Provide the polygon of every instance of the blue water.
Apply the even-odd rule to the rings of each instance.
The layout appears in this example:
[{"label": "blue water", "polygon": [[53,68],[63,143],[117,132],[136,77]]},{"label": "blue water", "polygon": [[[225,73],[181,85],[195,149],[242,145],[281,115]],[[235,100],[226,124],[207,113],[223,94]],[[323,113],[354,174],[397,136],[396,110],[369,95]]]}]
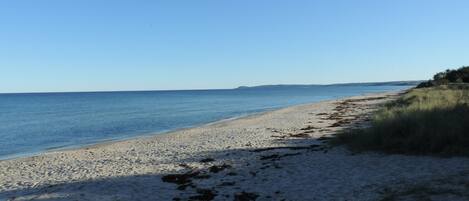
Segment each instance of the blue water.
[{"label": "blue water", "polygon": [[294,105],[368,93],[401,90],[410,86],[313,86],[309,87],[291,87],[218,90],[159,91],[137,92],[104,92],[82,93],[45,93],[23,94],[0,94],[0,159],[10,158],[35,154],[51,149],[58,148],[80,146],[110,140],[115,140],[150,134],[160,133],[177,129],[199,125],[227,118],[235,117]]}]

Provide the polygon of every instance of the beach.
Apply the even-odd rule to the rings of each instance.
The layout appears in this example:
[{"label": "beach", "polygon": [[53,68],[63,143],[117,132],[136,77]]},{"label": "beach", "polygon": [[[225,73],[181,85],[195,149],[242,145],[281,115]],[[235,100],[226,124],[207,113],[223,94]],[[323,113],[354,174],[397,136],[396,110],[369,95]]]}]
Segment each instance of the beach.
[{"label": "beach", "polygon": [[[337,100],[294,106],[237,119],[222,121],[194,128],[181,130],[165,134],[138,138],[117,142],[110,142],[77,149],[48,152],[37,156],[0,161],[0,200],[189,200],[378,200],[391,197],[405,198],[408,189],[421,186],[442,186],[455,192],[460,190],[458,180],[469,176],[469,159],[460,157],[447,158],[428,156],[391,155],[371,152],[363,153],[354,153],[342,146],[332,147],[327,144],[328,138],[343,129],[366,126],[372,112],[388,101],[399,95],[393,92],[366,95]],[[438,194],[435,200],[458,200],[453,193]]]}]

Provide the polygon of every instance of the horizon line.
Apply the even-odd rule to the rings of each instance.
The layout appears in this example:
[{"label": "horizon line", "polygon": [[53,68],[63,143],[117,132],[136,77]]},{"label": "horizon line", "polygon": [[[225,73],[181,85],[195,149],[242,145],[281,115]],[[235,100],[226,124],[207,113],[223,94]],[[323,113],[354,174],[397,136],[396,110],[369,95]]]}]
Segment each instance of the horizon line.
[{"label": "horizon line", "polygon": [[0,95],[15,94],[43,94],[66,93],[104,93],[127,92],[153,92],[160,91],[164,92],[179,91],[196,91],[219,90],[235,90],[244,87],[250,88],[254,87],[269,86],[325,86],[336,85],[359,84],[365,84],[382,83],[405,82],[420,82],[426,80],[394,80],[392,81],[383,81],[375,82],[371,81],[359,82],[347,82],[339,83],[317,84],[265,84],[249,86],[247,85],[243,85],[231,88],[211,88],[189,89],[152,89],[118,90],[94,90],[86,91],[88,90],[79,91],[81,90],[75,91],[43,91],[21,92],[0,92]]}]

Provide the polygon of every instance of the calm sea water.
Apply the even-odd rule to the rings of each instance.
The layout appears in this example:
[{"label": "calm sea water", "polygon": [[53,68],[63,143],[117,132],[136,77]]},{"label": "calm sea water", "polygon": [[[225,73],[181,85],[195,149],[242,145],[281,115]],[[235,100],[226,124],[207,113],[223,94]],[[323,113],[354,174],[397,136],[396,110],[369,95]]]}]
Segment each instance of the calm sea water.
[{"label": "calm sea water", "polygon": [[227,118],[236,117],[263,111],[294,105],[368,93],[401,90],[410,86],[313,86],[309,87],[285,87],[270,89],[261,88],[249,89],[219,90],[158,91],[138,92],[105,92],[83,93],[46,93],[24,94],[0,94],[0,159],[10,158],[36,154],[50,149],[80,146],[110,140],[122,139],[150,134],[154,134],[203,124]]}]

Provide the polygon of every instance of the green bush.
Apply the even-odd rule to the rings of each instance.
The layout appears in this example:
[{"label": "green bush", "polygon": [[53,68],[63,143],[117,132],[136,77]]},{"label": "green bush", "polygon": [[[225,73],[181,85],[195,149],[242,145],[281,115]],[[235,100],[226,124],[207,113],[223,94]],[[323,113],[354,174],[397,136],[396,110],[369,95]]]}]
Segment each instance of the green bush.
[{"label": "green bush", "polygon": [[435,86],[446,85],[452,83],[469,83],[469,66],[465,66],[455,70],[449,70],[449,69],[444,72],[441,72],[434,75],[433,80],[430,80],[426,82],[421,83],[416,87],[418,88],[422,88]]}]

